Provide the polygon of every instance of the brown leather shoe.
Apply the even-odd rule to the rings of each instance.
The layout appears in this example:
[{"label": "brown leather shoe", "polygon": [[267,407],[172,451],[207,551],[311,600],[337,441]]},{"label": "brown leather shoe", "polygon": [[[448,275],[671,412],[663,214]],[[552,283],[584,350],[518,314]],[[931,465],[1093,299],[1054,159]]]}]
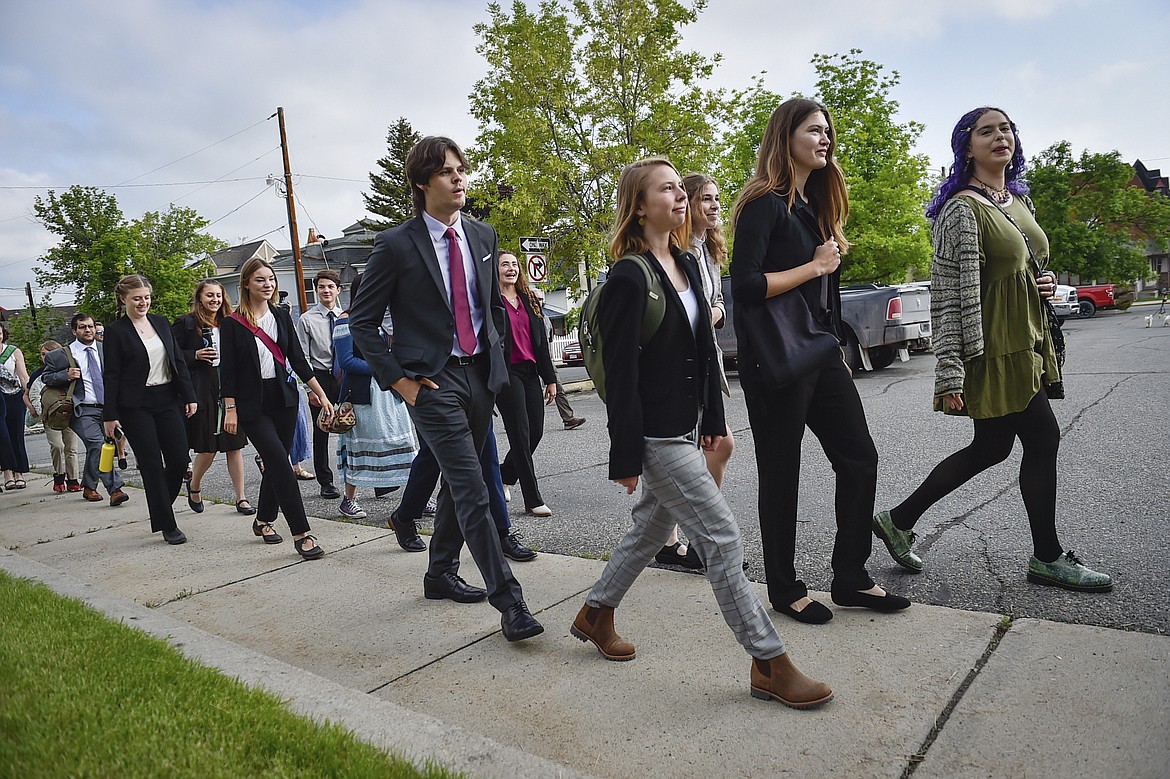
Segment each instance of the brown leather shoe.
[{"label": "brown leather shoe", "polygon": [[93,502],[101,501],[103,499],[101,495],[97,490],[86,487],[82,490],[84,499]]},{"label": "brown leather shoe", "polygon": [[121,505],[129,500],[129,496],[120,489],[119,489],[110,494],[110,506],[115,507]]},{"label": "brown leather shoe", "polygon": [[805,709],[817,707],[831,700],[834,695],[827,684],[809,678],[796,668],[787,652],[779,656],[768,660],[753,659],[750,676],[751,696],[764,700],[775,700],[795,709]]},{"label": "brown leather shoe", "polygon": [[591,641],[605,658],[612,661],[626,661],[635,659],[635,645],[621,638],[616,632],[613,624],[614,607],[592,607],[586,603],[579,612],[570,630],[572,635],[582,641]]}]

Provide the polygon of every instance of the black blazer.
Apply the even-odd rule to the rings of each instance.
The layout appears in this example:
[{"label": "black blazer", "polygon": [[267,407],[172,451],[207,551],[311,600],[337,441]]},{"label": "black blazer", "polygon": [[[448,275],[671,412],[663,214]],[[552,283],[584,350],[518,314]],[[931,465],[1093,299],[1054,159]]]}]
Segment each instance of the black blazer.
[{"label": "black blazer", "polygon": [[[454,317],[434,247],[422,216],[417,216],[377,235],[357,296],[350,306],[350,329],[355,343],[369,364],[373,374],[382,389],[387,390],[400,378],[434,377],[450,358],[455,336]],[[502,341],[507,325],[498,282],[498,237],[490,225],[462,214],[463,229],[476,266],[478,301],[486,316],[478,337],[490,358],[489,390],[496,394],[508,381]],[[388,348],[379,328],[388,308],[394,323],[393,344]]]},{"label": "black blazer", "polygon": [[675,249],[674,254],[698,300],[698,333],[692,331],[679,295],[652,253],[645,254],[659,278],[667,300],[663,323],[644,348],[640,348],[642,318],[648,289],[642,271],[630,262],[616,262],[607,279],[598,311],[598,324],[603,340],[610,452],[609,473],[611,480],[641,475],[644,437],[674,437],[689,434],[699,423],[700,435],[726,435],[726,427],[719,374],[708,305],[694,256]]},{"label": "black blazer", "polygon": [[[536,315],[527,296],[520,294],[519,301],[528,318],[533,350],[536,360],[537,371],[545,385],[554,384],[557,380],[557,376],[550,353],[550,348],[547,334],[542,317]],[[505,314],[508,327],[508,336],[505,343],[505,359],[507,364],[511,366],[511,352],[514,347],[512,336],[510,316],[507,309],[508,305],[505,300]]]},{"label": "black blazer", "polygon": [[[123,410],[141,406],[150,366],[147,351],[128,316],[123,316],[107,326],[104,342],[103,379],[105,387],[104,420],[119,420]],[[174,339],[169,321],[161,316],[147,313],[147,318],[164,346],[174,385],[183,403],[197,402],[186,362]]]},{"label": "black blazer", "polygon": [[195,353],[204,347],[200,323],[193,314],[186,314],[177,318],[172,327],[172,332],[178,347],[187,363],[198,403],[202,406],[209,406],[218,402],[220,397],[218,369],[207,362],[196,358]]},{"label": "black blazer", "polygon": [[[220,335],[221,357],[220,385],[221,397],[234,398],[237,409],[237,418],[242,422],[258,419],[263,413],[263,389],[257,345],[259,341],[250,329],[228,316],[221,323]],[[313,373],[304,355],[294,331],[290,313],[281,308],[269,306],[276,318],[278,333],[276,343],[297,376],[306,382],[313,378]],[[282,389],[284,407],[296,407],[299,403],[299,389],[297,383],[287,381],[282,374],[286,370],[276,363],[276,377]]]}]

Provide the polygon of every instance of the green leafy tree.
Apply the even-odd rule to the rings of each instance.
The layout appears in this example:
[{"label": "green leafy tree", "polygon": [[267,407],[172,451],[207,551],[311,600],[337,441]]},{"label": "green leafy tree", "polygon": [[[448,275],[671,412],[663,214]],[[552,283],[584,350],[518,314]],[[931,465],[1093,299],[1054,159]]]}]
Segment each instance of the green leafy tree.
[{"label": "green leafy tree", "polygon": [[61,239],[40,258],[41,263],[35,270],[38,284],[51,292],[63,288],[76,289],[76,306],[100,320],[112,321],[118,310],[112,291],[120,277],[132,273],[147,275],[153,286],[152,312],[172,318],[189,310],[189,300],[196,282],[214,269],[207,256],[227,246],[225,242],[200,232],[208,222],[191,209],[172,206],[164,213],[151,212],[136,221],[127,222],[114,197],[96,188],[75,186],[59,195],[50,189],[45,198],[35,197],[34,213],[43,226]]},{"label": "green leafy tree", "polygon": [[753,84],[748,88],[732,91],[726,104],[723,124],[725,128],[721,141],[721,151],[716,176],[720,186],[722,202],[728,213],[744,184],[754,171],[761,139],[772,114],[784,99],[782,95],[766,89],[762,73],[753,78]]},{"label": "green leafy tree", "polygon": [[899,74],[861,56],[861,51],[853,48],[848,54],[814,55],[812,62],[819,76],[815,86],[820,99],[833,113],[838,143],[837,155],[849,189],[850,215],[845,231],[852,245],[842,264],[842,277],[852,281],[903,282],[909,274],[926,274],[931,258],[930,230],[922,209],[930,196],[927,157],[911,152],[924,127],[918,121],[898,122],[899,103],[890,96],[900,82]]},{"label": "green leafy tree", "polygon": [[720,59],[681,49],[682,29],[697,19],[707,0],[688,6],[674,0],[544,0],[534,12],[519,0],[507,12],[498,2],[488,5],[489,21],[475,27],[488,71],[471,93],[472,112],[481,128],[471,154],[477,168],[476,203],[487,210],[505,245],[514,245],[522,235],[545,234],[552,236],[550,281],[578,288],[577,263],[585,262],[588,276],[605,264],[618,176],[625,164],[649,155],[667,155],[681,172],[713,169],[717,153],[714,124],[722,110],[723,93],[701,87]]},{"label": "green leafy tree", "polygon": [[1037,219],[1049,237],[1053,267],[1086,281],[1099,280],[1120,284],[1149,278],[1152,273],[1144,249],[1151,240],[1164,252],[1170,225],[1170,197],[1147,193],[1142,187],[1131,185],[1134,169],[1122,160],[1118,152],[1092,153],[1086,150],[1076,159],[1068,141],[1059,141],[1031,160],[1028,176],[1030,193],[1037,210]]},{"label": "green leafy tree", "polygon": [[39,350],[41,345],[49,340],[55,340],[65,345],[71,337],[68,325],[68,317],[63,313],[53,308],[49,296],[45,295],[37,306],[38,310],[35,318],[27,310],[19,313],[8,321],[11,342],[17,345],[24,354],[27,368],[30,373],[42,365]]},{"label": "green leafy tree", "polygon": [[422,136],[416,132],[405,117],[401,117],[387,132],[387,155],[377,161],[381,173],[370,172],[369,176],[372,192],[363,194],[366,208],[369,212],[384,218],[363,220],[362,224],[369,230],[382,231],[413,217],[412,195],[405,171],[406,156]]}]

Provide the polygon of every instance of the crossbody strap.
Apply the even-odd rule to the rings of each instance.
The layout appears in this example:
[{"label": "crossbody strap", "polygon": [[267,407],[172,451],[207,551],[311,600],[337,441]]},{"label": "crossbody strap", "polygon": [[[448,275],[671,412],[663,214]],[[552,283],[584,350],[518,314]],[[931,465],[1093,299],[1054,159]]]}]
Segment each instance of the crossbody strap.
[{"label": "crossbody strap", "polygon": [[4,348],[3,353],[0,353],[0,363],[6,362],[11,356],[15,351],[17,347],[11,344]]},{"label": "crossbody strap", "polygon": [[1029,237],[1014,218],[998,203],[994,199],[986,189],[968,184],[967,188],[977,192],[987,199],[1020,233],[1024,241],[1029,254],[1030,261],[1036,276],[1041,275],[1042,271],[1039,266],[1035,253],[1031,245]]},{"label": "crossbody strap", "polygon": [[263,329],[253,325],[243,316],[237,312],[230,315],[230,317],[246,327],[259,340],[265,345],[279,364],[287,370],[286,360],[280,348]]}]

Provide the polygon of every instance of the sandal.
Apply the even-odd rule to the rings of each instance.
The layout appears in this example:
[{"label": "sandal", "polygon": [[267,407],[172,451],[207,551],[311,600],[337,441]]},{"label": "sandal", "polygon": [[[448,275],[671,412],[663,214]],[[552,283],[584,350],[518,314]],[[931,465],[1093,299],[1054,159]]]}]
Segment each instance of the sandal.
[{"label": "sandal", "polygon": [[[294,541],[294,546],[296,550],[304,559],[309,560],[320,558],[324,555],[324,551],[316,542],[315,536],[308,534]],[[311,541],[315,544],[311,548],[305,549],[306,543]]]},{"label": "sandal", "polygon": [[238,513],[246,515],[254,515],[257,511],[250,503],[247,499],[242,499],[236,502],[236,509]]},{"label": "sandal", "polygon": [[282,537],[275,531],[270,522],[253,521],[253,534],[261,538],[267,544],[278,544],[282,542]]},{"label": "sandal", "polygon": [[15,489],[26,489],[26,483],[23,478],[16,478],[15,481]]},{"label": "sandal", "polygon": [[192,490],[188,481],[188,491],[187,502],[192,511],[196,513],[202,513],[205,507],[201,497],[198,502],[194,501],[191,496],[194,494],[201,494],[201,490]]},{"label": "sandal", "polygon": [[16,482],[14,479],[10,479],[4,482],[4,489],[8,490],[12,490],[16,488]]},{"label": "sandal", "polygon": [[317,479],[315,475],[308,472],[299,466],[293,469],[295,477],[299,480],[303,480],[308,481]]}]

